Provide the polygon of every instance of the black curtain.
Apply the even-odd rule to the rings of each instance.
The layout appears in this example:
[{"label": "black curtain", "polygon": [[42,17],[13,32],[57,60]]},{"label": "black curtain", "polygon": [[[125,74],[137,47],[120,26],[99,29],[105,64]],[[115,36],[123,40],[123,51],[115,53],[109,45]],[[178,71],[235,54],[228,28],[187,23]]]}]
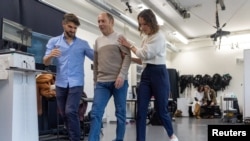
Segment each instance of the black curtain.
[{"label": "black curtain", "polygon": [[176,100],[177,102],[177,98],[179,98],[179,92],[178,85],[179,79],[179,75],[176,69],[168,69],[169,74],[170,86],[171,92],[171,96],[175,102]]}]

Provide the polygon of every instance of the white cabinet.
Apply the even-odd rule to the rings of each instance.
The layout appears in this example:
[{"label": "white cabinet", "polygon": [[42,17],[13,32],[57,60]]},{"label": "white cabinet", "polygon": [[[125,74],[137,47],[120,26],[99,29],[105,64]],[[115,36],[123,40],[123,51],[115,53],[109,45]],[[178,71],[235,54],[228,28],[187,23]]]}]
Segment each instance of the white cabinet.
[{"label": "white cabinet", "polygon": [[249,103],[250,97],[250,64],[249,66],[250,62],[250,49],[246,49],[248,50],[244,50],[244,93],[243,97],[244,101],[243,110],[243,114],[244,118],[250,118],[250,101]]},{"label": "white cabinet", "polygon": [[19,68],[19,69],[8,70],[6,74],[8,79],[1,79],[0,82],[0,125],[0,135],[1,141],[38,141],[39,136],[38,133],[38,122],[37,107],[36,88],[35,75],[35,71],[30,71],[35,69],[35,64],[33,56],[27,55],[21,53],[13,52],[7,53],[0,53],[0,61],[5,63],[2,65],[3,71],[10,67]]},{"label": "white cabinet", "polygon": [[189,107],[191,99],[192,98],[177,98],[177,109],[182,111],[182,116],[189,116],[189,112],[187,111],[189,111]]}]

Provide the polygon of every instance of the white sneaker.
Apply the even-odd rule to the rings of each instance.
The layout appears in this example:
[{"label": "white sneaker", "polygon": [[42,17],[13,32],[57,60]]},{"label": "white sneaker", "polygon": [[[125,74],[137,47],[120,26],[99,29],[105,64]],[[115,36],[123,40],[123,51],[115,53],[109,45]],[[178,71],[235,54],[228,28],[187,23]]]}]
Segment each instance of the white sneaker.
[{"label": "white sneaker", "polygon": [[176,135],[172,135],[175,137],[171,139],[169,140],[171,141],[179,141]]}]

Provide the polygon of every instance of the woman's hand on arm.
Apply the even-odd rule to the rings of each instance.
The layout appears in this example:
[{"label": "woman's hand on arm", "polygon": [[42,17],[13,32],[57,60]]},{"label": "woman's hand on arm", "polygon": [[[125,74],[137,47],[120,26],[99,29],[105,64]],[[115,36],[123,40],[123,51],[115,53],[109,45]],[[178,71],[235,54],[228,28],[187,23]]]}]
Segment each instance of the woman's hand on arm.
[{"label": "woman's hand on arm", "polygon": [[131,49],[131,45],[133,45],[127,41],[125,37],[121,36],[118,38],[118,40],[119,44],[127,48]]},{"label": "woman's hand on arm", "polygon": [[142,65],[142,62],[140,58],[133,58],[132,56],[131,60],[132,58],[132,61],[138,64]]},{"label": "woman's hand on arm", "polygon": [[129,42],[128,42],[126,38],[122,36],[121,35],[118,39],[119,44],[123,46],[124,47],[128,48],[129,49],[135,54],[136,54],[136,50],[137,50],[135,46]]}]

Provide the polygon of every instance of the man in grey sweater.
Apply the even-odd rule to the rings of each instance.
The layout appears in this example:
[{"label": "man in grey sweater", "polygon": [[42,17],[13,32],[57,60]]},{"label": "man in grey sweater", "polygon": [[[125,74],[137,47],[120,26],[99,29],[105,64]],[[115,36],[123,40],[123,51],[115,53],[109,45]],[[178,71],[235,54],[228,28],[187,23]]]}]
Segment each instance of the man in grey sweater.
[{"label": "man in grey sweater", "polygon": [[122,36],[113,30],[114,22],[113,16],[108,13],[101,13],[98,17],[98,22],[99,28],[103,35],[99,36],[95,41],[94,54],[94,80],[95,84],[94,93],[94,98],[92,107],[91,112],[91,124],[89,136],[88,141],[100,141],[100,135],[103,115],[108,102],[112,95],[114,97],[115,109],[115,113],[117,120],[116,137],[113,141],[123,141],[125,132],[126,124],[126,103],[128,84],[128,72],[131,61],[131,55],[130,50],[126,48],[121,46],[118,42],[118,38]]}]

